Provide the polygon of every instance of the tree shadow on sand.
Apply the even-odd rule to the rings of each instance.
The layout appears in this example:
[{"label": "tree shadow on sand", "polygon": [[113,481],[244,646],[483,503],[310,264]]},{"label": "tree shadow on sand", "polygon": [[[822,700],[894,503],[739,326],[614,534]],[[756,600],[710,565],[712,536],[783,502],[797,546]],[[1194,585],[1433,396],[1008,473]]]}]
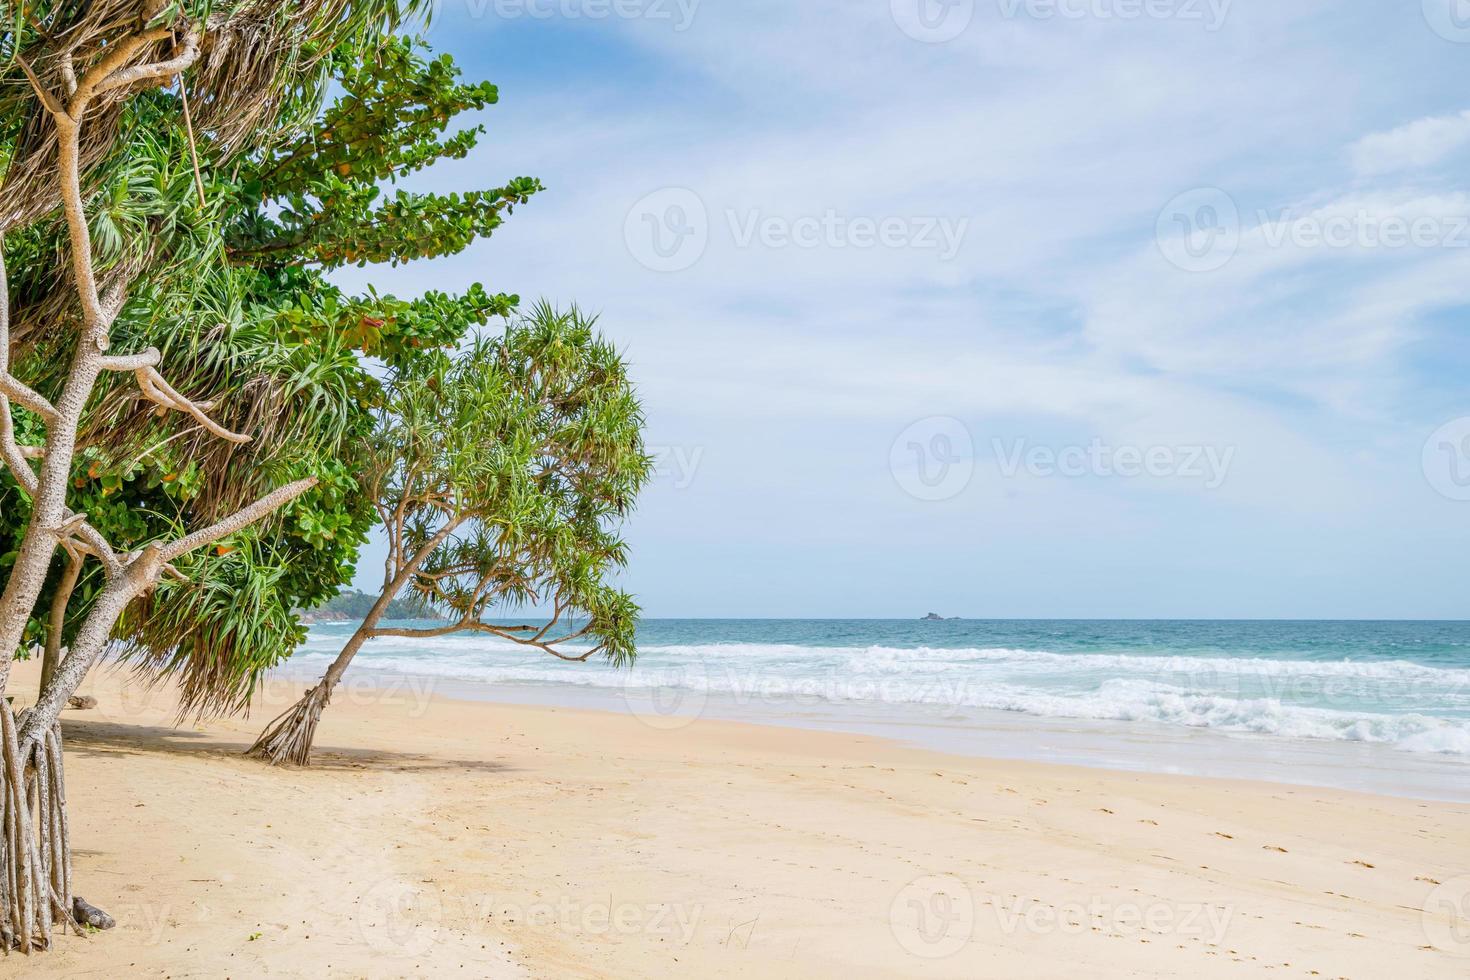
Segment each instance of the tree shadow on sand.
[{"label": "tree shadow on sand", "polygon": [[[266,770],[270,767],[243,756],[250,743],[222,740],[209,734],[185,729],[67,718],[64,722],[65,750],[80,756],[102,756],[166,754],[215,760],[230,760]],[[491,760],[446,758],[418,753],[376,749],[339,749],[325,748],[314,753],[311,766],[298,772],[323,771],[464,772],[506,773],[520,771],[517,767]]]}]

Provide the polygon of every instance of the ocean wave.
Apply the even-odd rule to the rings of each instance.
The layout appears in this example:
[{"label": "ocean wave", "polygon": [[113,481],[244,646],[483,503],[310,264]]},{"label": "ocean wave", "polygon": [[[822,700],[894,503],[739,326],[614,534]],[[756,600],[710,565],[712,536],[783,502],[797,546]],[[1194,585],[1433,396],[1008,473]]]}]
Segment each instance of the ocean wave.
[{"label": "ocean wave", "polygon": [[1237,699],[1169,688],[1165,685],[1114,680],[1089,695],[1053,695],[1027,690],[997,691],[974,700],[973,706],[1049,717],[1155,723],[1232,732],[1302,738],[1390,744],[1409,751],[1470,755],[1470,721],[1437,717],[1420,713],[1394,714],[1364,711],[1347,711],[1282,703],[1275,699]]},{"label": "ocean wave", "polygon": [[[640,656],[645,659],[813,665],[843,663],[857,669],[885,671],[902,664],[921,664],[933,669],[961,669],[974,664],[993,664],[1017,667],[1059,668],[1069,671],[1114,671],[1148,673],[1246,674],[1267,672],[1284,676],[1311,676],[1381,680],[1425,681],[1470,689],[1470,668],[1435,667],[1404,660],[1319,660],[1213,656],[1068,653],[1012,648],[960,648],[860,646],[811,646],[791,644],[714,643],[640,646]],[[476,634],[409,640],[389,637],[370,641],[365,648],[366,655],[419,658],[427,654],[527,654],[526,647]],[[302,648],[303,652],[336,652],[344,641],[342,637],[312,635]]]},{"label": "ocean wave", "polygon": [[[1434,667],[1402,660],[1309,660],[1117,653],[1066,653],[1010,648],[912,648],[739,643],[644,646],[636,668],[616,672],[601,663],[567,664],[504,641],[477,636],[411,641],[384,638],[368,644],[355,669],[489,685],[554,684],[617,690],[641,697],[659,689],[700,691],[742,704],[793,705],[864,703],[929,706],[951,714],[968,709],[1005,711],[1049,718],[1160,724],[1246,734],[1389,744],[1411,752],[1470,755],[1470,669]],[[334,656],[341,638],[315,635],[289,669],[315,674]]]}]

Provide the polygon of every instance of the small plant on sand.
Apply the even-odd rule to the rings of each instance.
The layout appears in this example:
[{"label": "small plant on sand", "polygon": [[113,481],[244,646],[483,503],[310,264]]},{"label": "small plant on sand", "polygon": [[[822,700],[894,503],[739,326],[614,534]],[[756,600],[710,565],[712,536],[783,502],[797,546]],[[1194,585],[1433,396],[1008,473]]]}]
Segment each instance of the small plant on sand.
[{"label": "small plant on sand", "polygon": [[[389,545],[383,587],[373,608],[318,684],[269,726],[249,752],[277,764],[307,765],[320,715],[355,655],[373,637],[428,638],[463,632],[484,634],[572,662],[603,656],[618,667],[633,661],[637,608],[631,597],[608,583],[627,560],[619,526],[652,470],[642,442],[642,414],[620,355],[596,334],[593,321],[575,309],[561,313],[542,303],[510,326],[502,338],[478,340],[461,354],[418,357],[392,374],[374,438],[377,466],[362,478],[374,501]],[[441,625],[418,628],[381,625],[389,604],[406,589],[449,619]],[[547,610],[546,621],[534,625],[487,621],[491,613],[530,607]]]}]

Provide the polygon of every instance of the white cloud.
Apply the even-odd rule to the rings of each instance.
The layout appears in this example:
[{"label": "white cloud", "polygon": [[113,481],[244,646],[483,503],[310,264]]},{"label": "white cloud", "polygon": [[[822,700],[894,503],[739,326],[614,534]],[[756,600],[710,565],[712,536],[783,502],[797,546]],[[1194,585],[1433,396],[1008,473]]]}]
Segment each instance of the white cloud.
[{"label": "white cloud", "polygon": [[[1181,22],[997,19],[995,4],[978,4],[975,26],[949,45],[917,44],[894,27],[885,0],[750,0],[701,6],[687,33],[651,22],[440,29],[433,40],[473,63],[478,44],[495,57],[469,70],[503,82],[501,60],[512,60],[520,84],[504,86],[484,149],[425,178],[460,188],[530,172],[550,187],[486,243],[447,261],[348,275],[403,292],[483,278],[490,287],[591,305],[631,358],[649,406],[653,440],[703,451],[699,480],[639,511],[637,584],[656,613],[713,611],[687,602],[695,593],[744,595],[738,615],[776,609],[708,554],[716,547],[762,549],[793,578],[772,584],[772,594],[843,572],[878,541],[942,540],[911,584],[881,580],[807,607],[809,612],[896,611],[894,590],[947,588],[986,567],[1020,568],[1010,583],[1054,615],[1086,609],[1056,590],[1055,569],[1111,563],[1106,580],[1079,584],[1133,597],[1110,613],[1168,613],[1146,603],[1171,556],[1125,541],[1199,541],[1204,526],[1241,552],[1278,557],[1253,585],[1280,596],[1311,575],[1315,531],[1433,520],[1420,501],[1419,446],[1440,421],[1415,417],[1427,379],[1411,358],[1429,314],[1470,301],[1470,249],[1321,247],[1274,239],[1272,220],[1377,223],[1396,218],[1452,219],[1470,211],[1466,194],[1398,185],[1470,143],[1470,112],[1429,118],[1357,139],[1382,117],[1421,117],[1434,79],[1453,79],[1463,55],[1429,32],[1414,9],[1360,13],[1323,38],[1334,3],[1235,4],[1219,33]],[[911,509],[886,471],[890,442],[910,421],[950,414],[973,426],[980,446],[992,435],[1238,446],[1231,482],[1210,496],[1134,494],[1134,486],[989,481],[947,508]],[[948,263],[917,249],[740,246],[728,225],[729,210],[773,216],[928,216],[969,221],[963,249]],[[1240,250],[1223,269],[1191,275],[1168,265],[1152,238],[1161,207],[1181,192],[1210,185],[1229,189],[1242,213]],[[709,247],[693,268],[663,275],[639,266],[624,243],[624,219],[635,200],[668,185],[696,190],[711,215]],[[1223,578],[1197,583],[1216,615],[1283,609],[1249,604],[1247,587]],[[545,30],[522,57],[513,30]],[[800,550],[819,520],[822,549]],[[1399,70],[1416,63],[1423,89]],[[1023,520],[1031,538],[1003,529]]]},{"label": "white cloud", "polygon": [[1354,170],[1365,177],[1433,166],[1470,143],[1470,109],[1455,114],[1422,118],[1388,131],[1369,134],[1356,141],[1348,150]]}]

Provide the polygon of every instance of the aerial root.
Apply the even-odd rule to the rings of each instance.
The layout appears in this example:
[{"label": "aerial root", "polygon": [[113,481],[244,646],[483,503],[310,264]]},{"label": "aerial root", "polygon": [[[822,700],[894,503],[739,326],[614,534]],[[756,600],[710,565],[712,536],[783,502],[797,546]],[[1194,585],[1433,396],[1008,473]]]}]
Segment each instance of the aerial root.
[{"label": "aerial root", "polygon": [[22,748],[17,738],[17,723],[8,702],[0,700],[0,950],[7,954],[16,947],[25,953],[52,947],[54,925],[83,935],[72,914],[72,871],[60,726],[54,726],[43,738]]},{"label": "aerial root", "polygon": [[246,754],[264,759],[274,765],[309,765],[310,755],[316,729],[324,708],[330,702],[330,691],[325,682],[311,689],[293,706],[273,721]]}]

